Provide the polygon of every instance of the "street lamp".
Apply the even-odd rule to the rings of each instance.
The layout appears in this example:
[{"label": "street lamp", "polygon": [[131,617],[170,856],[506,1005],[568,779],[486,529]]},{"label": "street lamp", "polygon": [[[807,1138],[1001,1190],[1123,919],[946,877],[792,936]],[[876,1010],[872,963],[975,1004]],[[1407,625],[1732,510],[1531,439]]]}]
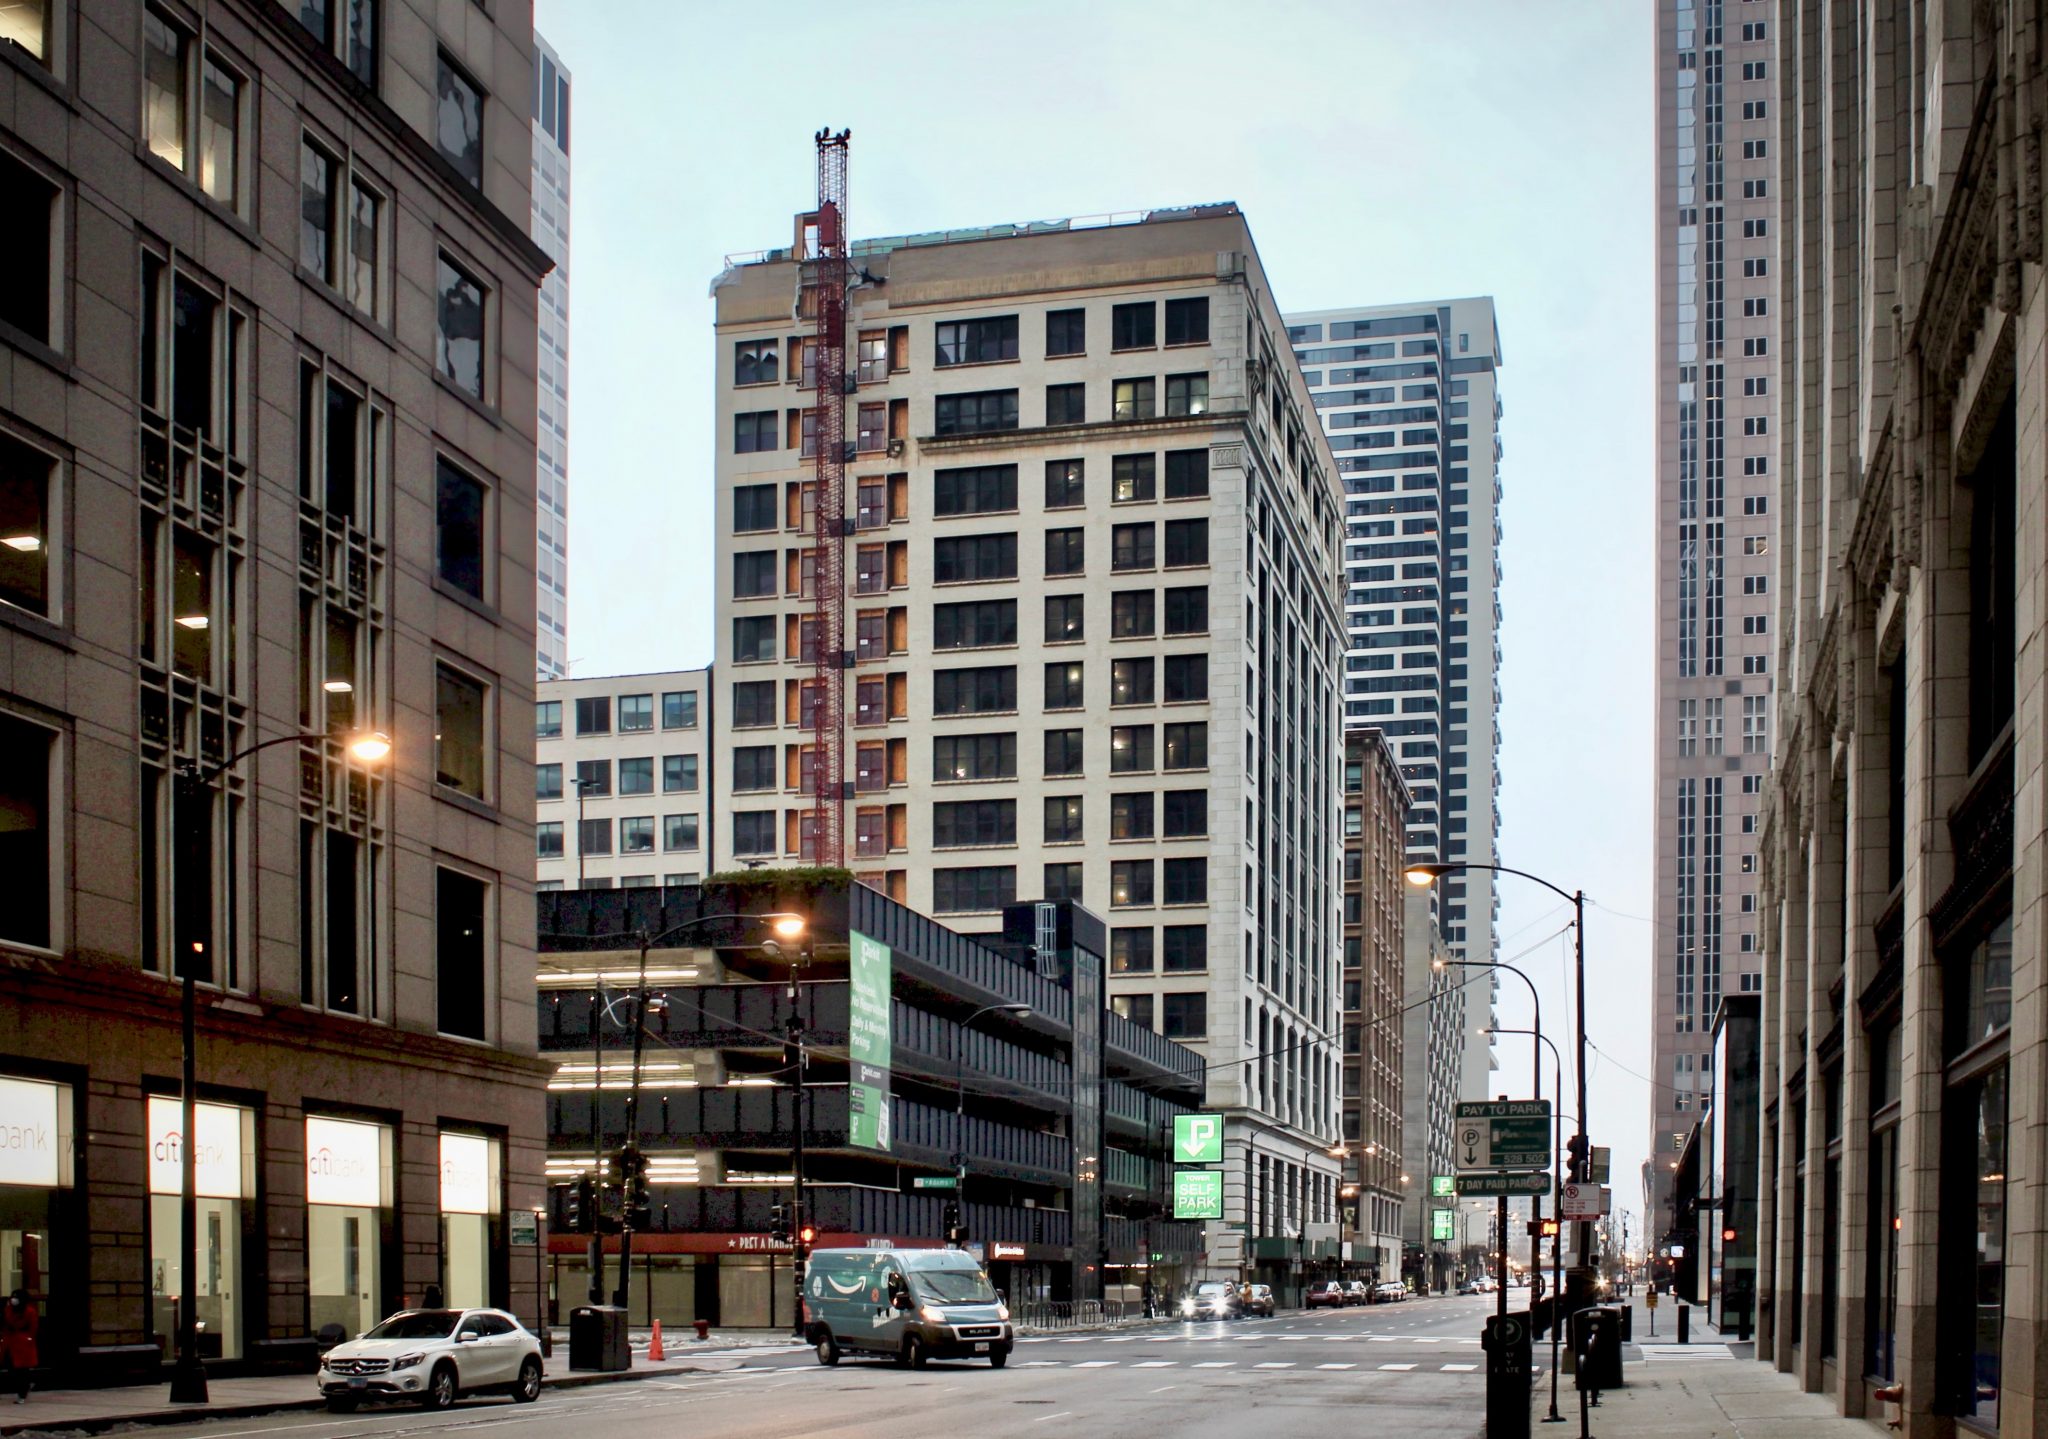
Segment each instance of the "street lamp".
[{"label": "street lamp", "polygon": [[[1529,872],[1505,866],[1467,862],[1410,864],[1403,873],[1410,884],[1423,889],[1445,874],[1476,870],[1515,875],[1541,885],[1573,905],[1576,997],[1576,1061],[1578,1128],[1571,1150],[1572,1180],[1582,1183],[1590,1179],[1591,1153],[1587,1137],[1588,1123],[1585,1008],[1584,890],[1568,891]],[[1591,1240],[1591,1223],[1582,1220],[1576,1225],[1575,1242],[1578,1269],[1583,1269],[1588,1265]]]},{"label": "street lamp", "polygon": [[1000,1003],[981,1007],[969,1015],[962,1023],[954,1041],[955,1057],[956,1117],[954,1133],[955,1144],[956,1200],[964,1206],[964,1188],[967,1171],[964,1137],[964,1051],[968,1033],[975,1021],[987,1014],[1002,1013],[1020,1018],[1027,1017],[1032,1013],[1030,1006],[1019,1003]]},{"label": "street lamp", "polygon": [[[195,1293],[197,1268],[196,1145],[196,985],[202,942],[193,942],[194,957],[176,956],[181,983],[180,1274],[175,1361],[168,1395],[170,1403],[209,1403],[207,1379],[198,1355]],[[274,746],[301,741],[327,742],[338,737],[318,732],[290,732],[245,747],[208,766],[195,758],[179,762],[178,776],[192,785],[210,790],[231,767],[250,755]],[[389,736],[381,732],[364,730],[341,741],[348,755],[365,765],[381,764],[393,750]]]}]

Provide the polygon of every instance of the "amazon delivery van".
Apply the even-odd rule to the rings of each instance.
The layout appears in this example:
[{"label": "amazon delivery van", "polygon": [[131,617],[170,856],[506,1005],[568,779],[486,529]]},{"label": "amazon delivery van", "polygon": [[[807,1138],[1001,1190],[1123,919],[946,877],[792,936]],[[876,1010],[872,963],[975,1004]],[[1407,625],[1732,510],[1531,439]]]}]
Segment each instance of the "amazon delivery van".
[{"label": "amazon delivery van", "polygon": [[842,1354],[884,1355],[902,1366],[922,1368],[929,1358],[987,1358],[992,1367],[1004,1367],[1015,1339],[1008,1310],[971,1254],[958,1249],[819,1249],[810,1254],[805,1277],[806,1336],[822,1365],[837,1365]]}]

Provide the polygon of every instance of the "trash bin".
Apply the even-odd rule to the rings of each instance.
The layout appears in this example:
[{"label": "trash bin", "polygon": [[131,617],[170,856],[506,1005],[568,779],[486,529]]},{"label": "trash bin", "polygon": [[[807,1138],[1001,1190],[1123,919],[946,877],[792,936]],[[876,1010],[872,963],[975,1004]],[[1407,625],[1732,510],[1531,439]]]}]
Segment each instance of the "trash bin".
[{"label": "trash bin", "polygon": [[1571,1341],[1576,1361],[1576,1379],[1579,1387],[1598,1391],[1620,1387],[1623,1382],[1622,1361],[1621,1315],[1615,1306],[1591,1306],[1572,1315]]},{"label": "trash bin", "polygon": [[572,1310],[570,1318],[570,1369],[606,1372],[624,1371],[631,1367],[626,1311],[620,1306],[580,1306]]}]

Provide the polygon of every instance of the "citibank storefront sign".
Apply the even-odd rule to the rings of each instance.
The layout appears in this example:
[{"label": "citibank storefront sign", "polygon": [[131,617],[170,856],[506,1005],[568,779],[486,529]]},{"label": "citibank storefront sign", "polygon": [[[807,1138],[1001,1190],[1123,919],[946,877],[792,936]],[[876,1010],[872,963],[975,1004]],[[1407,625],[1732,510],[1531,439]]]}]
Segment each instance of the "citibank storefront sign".
[{"label": "citibank storefront sign", "polygon": [[385,1126],[376,1124],[309,1116],[306,1121],[307,1170],[307,1199],[309,1203],[377,1209],[386,1206]]},{"label": "citibank storefront sign", "polygon": [[[238,1199],[252,1197],[253,1187],[247,1182],[252,1165],[247,1138],[248,1111],[239,1107],[200,1102],[196,1105],[195,1194],[201,1197]],[[174,1195],[182,1193],[182,1102],[176,1097],[152,1096],[148,1102],[150,1192]]]},{"label": "citibank storefront sign", "polygon": [[60,1084],[0,1077],[0,1185],[42,1188],[68,1187],[71,1181],[70,1088]]}]

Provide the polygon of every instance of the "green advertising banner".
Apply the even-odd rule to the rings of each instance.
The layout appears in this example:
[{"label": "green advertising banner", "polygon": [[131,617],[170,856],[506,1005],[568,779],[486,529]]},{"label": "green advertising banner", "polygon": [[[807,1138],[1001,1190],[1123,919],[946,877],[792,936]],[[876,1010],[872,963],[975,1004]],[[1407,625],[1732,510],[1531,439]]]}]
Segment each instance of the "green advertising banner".
[{"label": "green advertising banner", "polygon": [[1455,1237],[1453,1226],[1456,1210],[1438,1208],[1432,1210],[1431,1240],[1450,1240]]},{"label": "green advertising banner", "polygon": [[1223,1215],[1223,1172],[1219,1170],[1191,1169],[1175,1169],[1173,1176],[1173,1217],[1177,1219],[1221,1219]]},{"label": "green advertising banner", "polygon": [[889,1105],[891,1053],[891,949],[857,931],[850,932],[849,1107],[849,1141],[852,1145],[883,1151],[890,1150]]}]

